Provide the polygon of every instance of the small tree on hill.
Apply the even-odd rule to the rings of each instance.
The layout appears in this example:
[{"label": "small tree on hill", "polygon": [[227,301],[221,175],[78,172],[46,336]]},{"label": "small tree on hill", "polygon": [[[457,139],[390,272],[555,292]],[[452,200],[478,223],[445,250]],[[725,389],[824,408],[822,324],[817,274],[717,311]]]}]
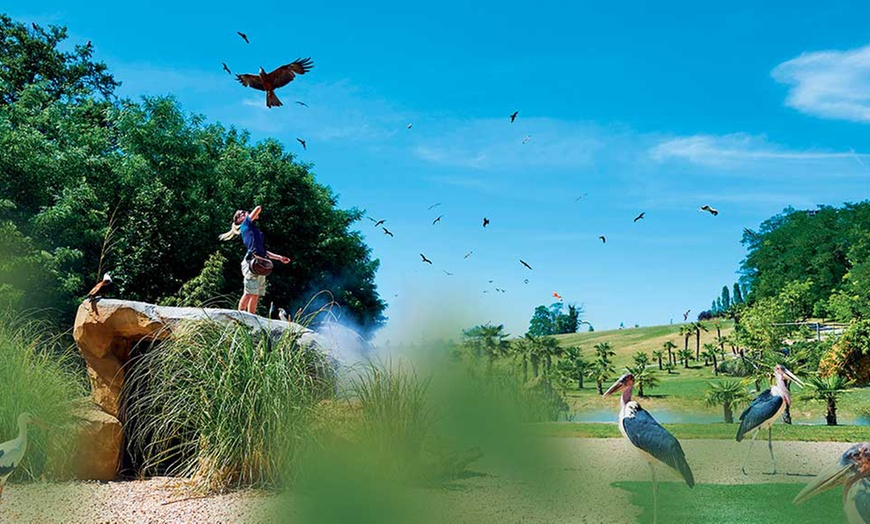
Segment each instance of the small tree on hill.
[{"label": "small tree on hill", "polygon": [[719,405],[723,406],[724,419],[726,423],[733,423],[733,408],[749,401],[750,397],[744,386],[740,381],[734,380],[726,380],[716,383],[710,383],[709,388],[705,394],[705,401],[709,406]]}]

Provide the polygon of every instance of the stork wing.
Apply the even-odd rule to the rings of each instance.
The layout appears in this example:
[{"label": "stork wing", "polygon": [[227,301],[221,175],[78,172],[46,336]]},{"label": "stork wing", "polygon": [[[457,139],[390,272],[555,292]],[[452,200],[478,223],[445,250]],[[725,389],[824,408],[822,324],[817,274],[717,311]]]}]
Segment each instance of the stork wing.
[{"label": "stork wing", "polygon": [[9,460],[10,459],[3,460],[4,451],[0,449],[0,479],[10,474],[14,471],[16,465]]},{"label": "stork wing", "polygon": [[853,503],[855,507],[855,512],[862,518],[864,522],[870,522],[870,494],[867,490],[866,480],[862,479],[853,485],[848,494],[851,495],[854,491],[853,499]]},{"label": "stork wing", "polygon": [[643,408],[638,408],[633,417],[624,417],[623,422],[623,427],[631,443],[680,473],[689,487],[694,485],[693,473],[685,459],[685,455],[678,440],[664,428]]},{"label": "stork wing", "polygon": [[743,412],[740,416],[741,423],[737,435],[736,440],[739,442],[743,439],[744,435],[759,426],[764,422],[774,416],[781,406],[783,401],[782,397],[772,395],[769,388],[758,396]]},{"label": "stork wing", "polygon": [[293,80],[296,74],[302,75],[313,69],[313,64],[310,58],[300,59],[280,67],[276,69],[268,74],[275,90],[287,84]]},{"label": "stork wing", "polygon": [[259,90],[265,90],[262,81],[258,75],[246,74],[237,74],[236,77],[239,82],[243,85],[249,87]]}]

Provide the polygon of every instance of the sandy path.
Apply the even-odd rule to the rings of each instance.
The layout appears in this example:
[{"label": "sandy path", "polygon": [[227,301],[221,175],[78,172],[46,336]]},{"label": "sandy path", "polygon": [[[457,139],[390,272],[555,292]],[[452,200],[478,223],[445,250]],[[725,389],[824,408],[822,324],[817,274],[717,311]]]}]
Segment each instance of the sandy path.
[{"label": "sandy path", "polygon": [[[517,473],[508,467],[482,459],[473,465],[473,474],[442,489],[414,489],[416,511],[440,522],[632,522],[638,511],[628,503],[628,493],[610,486],[613,482],[629,480],[649,481],[649,468],[628,442],[622,439],[567,439],[545,439],[551,447],[548,458],[540,461],[534,472]],[[167,504],[162,503],[184,496],[165,479],[129,482],[8,485],[0,505],[0,522],[67,523],[134,523],[269,522],[265,515],[278,499],[273,495],[252,490]],[[766,475],[769,458],[766,441],[756,442],[747,466],[748,476],[741,475],[740,463],[750,444],[718,440],[685,440],[682,444],[697,482],[723,484],[783,482],[805,483],[817,472],[834,464],[849,444],[818,442],[774,442],[778,475]],[[274,522],[302,522],[293,510],[270,520]],[[662,466],[657,470],[661,481],[678,481],[677,476]],[[668,496],[664,487],[660,496]]]}]

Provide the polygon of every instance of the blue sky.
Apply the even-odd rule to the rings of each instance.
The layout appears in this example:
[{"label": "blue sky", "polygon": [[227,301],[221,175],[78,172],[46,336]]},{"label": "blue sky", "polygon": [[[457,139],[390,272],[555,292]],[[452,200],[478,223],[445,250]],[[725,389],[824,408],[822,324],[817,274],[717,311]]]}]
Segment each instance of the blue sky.
[{"label": "blue sky", "polygon": [[[329,3],[151,2],[148,8],[98,0],[83,4],[11,0],[4,10],[18,20],[68,26],[72,44],[92,40],[97,55],[123,83],[122,96],[173,94],[188,111],[249,130],[256,139],[275,137],[311,165],[318,179],[340,195],[340,206],[364,208],[396,234],[391,239],[367,220],[357,224],[382,265],[376,282],[389,307],[380,340],[427,337],[482,322],[504,323],[511,334],[522,335],[536,305],[552,303],[553,292],[585,308],[585,317],[599,329],[676,322],[691,307],[693,316],[708,307],[723,285],[734,283],[744,253],[740,234],[788,206],[807,208],[866,199],[870,185],[870,3],[732,2],[719,7],[692,3],[514,2],[333,2]],[[256,72],[311,55],[316,68],[277,93],[286,106],[267,110],[262,93],[244,88],[220,69],[223,61],[235,72]],[[705,203],[721,211],[717,218],[697,210]],[[295,137],[307,139],[308,151],[302,151]],[[244,44],[235,31],[247,33],[251,44]],[[421,262],[419,252],[433,260],[433,266]],[[631,222],[643,210],[647,218]],[[519,110],[515,124],[507,117]]]}]

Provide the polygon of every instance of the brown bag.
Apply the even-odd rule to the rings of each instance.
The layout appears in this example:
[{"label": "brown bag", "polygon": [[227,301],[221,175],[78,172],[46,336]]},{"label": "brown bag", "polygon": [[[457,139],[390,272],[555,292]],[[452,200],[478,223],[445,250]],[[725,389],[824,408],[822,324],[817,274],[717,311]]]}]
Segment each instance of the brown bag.
[{"label": "brown bag", "polygon": [[272,261],[267,258],[252,254],[249,262],[249,266],[252,273],[262,276],[268,276],[273,270],[274,266]]}]

